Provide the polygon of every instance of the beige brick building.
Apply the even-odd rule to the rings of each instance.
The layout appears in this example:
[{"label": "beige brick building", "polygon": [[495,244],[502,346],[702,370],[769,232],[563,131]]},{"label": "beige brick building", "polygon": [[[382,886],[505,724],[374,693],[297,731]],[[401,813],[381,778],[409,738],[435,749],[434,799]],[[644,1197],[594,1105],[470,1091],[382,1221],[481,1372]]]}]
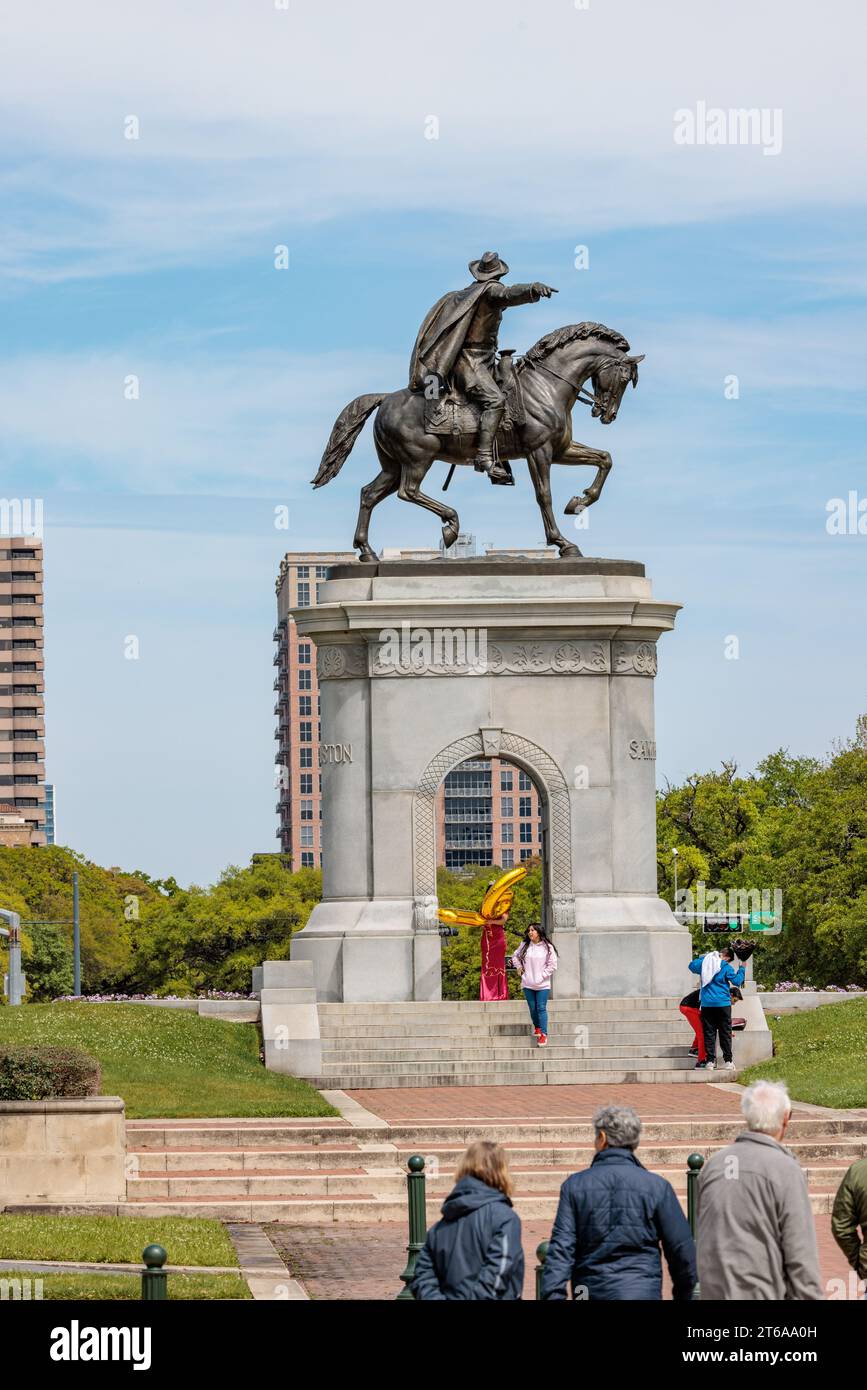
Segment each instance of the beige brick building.
[{"label": "beige brick building", "polygon": [[43,591],[43,556],[41,539],[33,537],[0,537],[0,801],[11,809],[5,814],[24,821],[28,841],[21,840],[19,827],[8,826],[10,837],[5,842],[45,845],[44,684]]},{"label": "beige brick building", "polygon": [[[355,552],[303,552],[287,554],[282,561],[276,585],[278,616],[274,636],[276,742],[278,839],[281,853],[290,856],[294,868],[321,866],[321,780],[318,765],[320,726],[315,644],[299,638],[290,613],[294,607],[315,606],[330,564],[356,561]],[[437,800],[438,863],[457,870],[466,865],[511,867],[541,853],[541,829],[538,793],[526,773],[507,763],[496,759],[466,763],[447,776]],[[434,550],[383,551],[383,559],[422,559],[441,558]],[[460,538],[460,555],[473,554],[474,544],[471,537]]]}]

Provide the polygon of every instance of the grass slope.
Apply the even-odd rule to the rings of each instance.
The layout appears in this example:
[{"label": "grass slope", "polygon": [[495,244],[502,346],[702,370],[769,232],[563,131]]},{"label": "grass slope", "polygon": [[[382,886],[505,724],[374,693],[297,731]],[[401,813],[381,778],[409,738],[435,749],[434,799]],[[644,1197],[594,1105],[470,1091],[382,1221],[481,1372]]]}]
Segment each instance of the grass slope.
[{"label": "grass slope", "polygon": [[[68,1274],[38,1274],[13,1270],[0,1272],[0,1289],[4,1288],[4,1281],[20,1280],[23,1289],[29,1289],[31,1298],[41,1297],[44,1301],[138,1301],[142,1298],[140,1276],[78,1273]],[[246,1281],[239,1275],[200,1275],[170,1274],[167,1283],[167,1301],[249,1300],[252,1296]]]},{"label": "grass slope", "polygon": [[760,1078],[785,1081],[793,1099],[835,1108],[867,1107],[867,999],[831,1004],[775,1020],[772,1011],[768,1016],[774,1037],[775,1057],[750,1068],[738,1078],[747,1084]]},{"label": "grass slope", "polygon": [[307,1082],[265,1070],[259,1059],[259,1035],[256,1026],[203,1018],[194,1013],[144,1005],[65,1003],[0,1007],[0,1045],[20,1043],[79,1047],[98,1058],[103,1068],[102,1094],[123,1096],[129,1118],[325,1116],[337,1114]]},{"label": "grass slope", "polygon": [[213,1219],[157,1216],[119,1217],[99,1215],[54,1215],[34,1213],[0,1213],[0,1259],[67,1261],[94,1263],[140,1263],[144,1247],[154,1242],[166,1248],[170,1265],[237,1267],[238,1259],[234,1246],[222,1223]]}]

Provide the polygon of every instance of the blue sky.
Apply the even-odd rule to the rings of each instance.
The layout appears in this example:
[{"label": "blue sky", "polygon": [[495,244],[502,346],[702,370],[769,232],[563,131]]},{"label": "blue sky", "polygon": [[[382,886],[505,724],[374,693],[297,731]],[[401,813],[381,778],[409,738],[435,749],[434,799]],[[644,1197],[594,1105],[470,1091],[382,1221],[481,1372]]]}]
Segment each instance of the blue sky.
[{"label": "blue sky", "polygon": [[[560,295],[509,314],[500,341],[522,350],[556,324],[596,318],[623,332],[647,360],[609,431],[576,410],[576,438],[611,449],[615,469],[578,542],[586,553],[643,559],[659,596],[685,604],[675,634],[663,639],[657,692],[659,776],[676,778],[734,756],[745,769],[777,745],[820,755],[867,707],[867,663],[862,622],[867,536],[828,536],[827,500],[867,489],[864,464],[865,198],[860,6],[841,0],[822,16],[805,0],[712,6],[692,0],[607,0],[440,4],[433,19],[394,3],[275,6],[274,0],[155,0],[146,7],[49,3],[11,18],[4,46],[0,392],[5,495],[45,498],[47,751],[61,838],[96,860],[205,883],[255,850],[274,848],[272,643],[274,574],[284,549],[348,547],[360,485],[375,472],[368,430],[327,494],[308,488],[335,415],[357,393],[401,387],[419,320],[438,295],[467,281],[466,262],[490,247],[510,262],[513,279],[546,279]],[[499,544],[540,544],[543,535],[522,464],[516,491],[504,494],[468,472],[452,484],[465,528]],[[678,147],[672,137],[674,111],[701,103],[782,111],[782,151],[767,157],[757,145]],[[391,500],[374,517],[374,545],[435,544],[439,530],[428,514]],[[590,475],[566,469],[555,481],[557,512]],[[275,245],[289,246],[290,270],[274,270]],[[290,530],[274,529],[275,506],[290,507]],[[589,247],[589,270],[574,269],[575,245]],[[124,659],[124,639],[139,637],[139,661]],[[139,400],[124,399],[124,379],[139,377]],[[740,638],[739,660],[724,659],[728,635]],[[128,116],[139,120],[139,140],[123,138]],[[725,399],[725,377],[735,374],[740,397]],[[434,114],[440,138],[424,138]]]}]

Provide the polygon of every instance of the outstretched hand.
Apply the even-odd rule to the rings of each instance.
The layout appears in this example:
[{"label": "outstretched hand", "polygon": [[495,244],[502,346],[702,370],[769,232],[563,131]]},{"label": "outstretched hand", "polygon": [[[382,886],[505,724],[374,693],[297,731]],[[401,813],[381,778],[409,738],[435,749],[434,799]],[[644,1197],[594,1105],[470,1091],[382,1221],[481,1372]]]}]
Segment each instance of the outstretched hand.
[{"label": "outstretched hand", "polygon": [[534,291],[538,297],[542,297],[549,298],[553,293],[557,293],[559,291],[552,287],[546,285],[540,282],[535,282],[533,286]]}]

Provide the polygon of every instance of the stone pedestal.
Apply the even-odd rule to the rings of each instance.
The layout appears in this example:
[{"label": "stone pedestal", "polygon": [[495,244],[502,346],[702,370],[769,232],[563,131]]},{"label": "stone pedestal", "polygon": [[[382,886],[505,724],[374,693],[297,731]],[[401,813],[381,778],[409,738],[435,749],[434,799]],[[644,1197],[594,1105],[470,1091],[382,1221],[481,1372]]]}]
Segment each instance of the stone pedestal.
[{"label": "stone pedestal", "polygon": [[640,563],[589,559],[400,561],[332,566],[317,608],[295,610],[298,631],[316,642],[321,698],[320,764],[323,801],[323,899],[291,946],[293,961],[311,960],[319,1001],[433,1000],[440,997],[440,940],[437,932],[435,798],[444,777],[466,759],[498,755],[526,770],[539,788],[546,842],[547,910],[560,956],[555,989],[559,998],[680,994],[691,938],[656,892],[654,680],[659,636],[672,628],[679,605],[655,600]]},{"label": "stone pedestal", "polygon": [[262,966],[253,968],[253,991],[259,995],[261,1024],[266,1069],[300,1077],[317,1077],[322,1069],[321,1045],[316,992],[313,969],[308,961],[299,959],[295,961],[265,961]]}]

